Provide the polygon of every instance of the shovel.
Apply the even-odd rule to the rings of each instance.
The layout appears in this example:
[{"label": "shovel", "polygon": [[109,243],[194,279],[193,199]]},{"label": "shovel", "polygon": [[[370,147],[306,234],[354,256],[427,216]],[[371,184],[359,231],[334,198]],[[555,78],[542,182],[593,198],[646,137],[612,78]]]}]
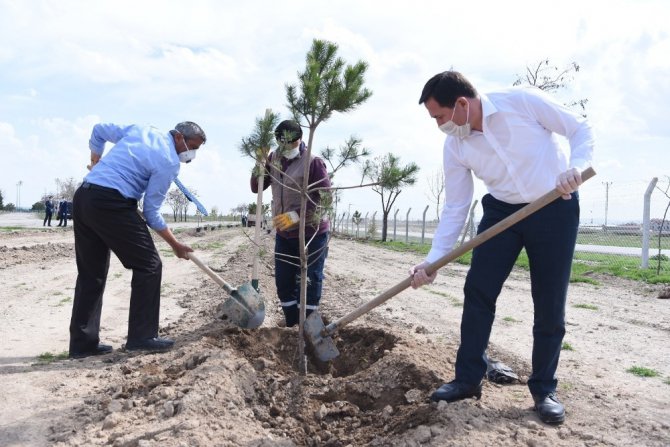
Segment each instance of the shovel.
[{"label": "shovel", "polygon": [[[311,344],[318,359],[322,361],[330,361],[338,356],[339,352],[331,337],[342,327],[364,314],[375,308],[406,289],[411,285],[412,276],[409,277],[353,311],[325,327],[320,315],[315,310],[305,319],[304,330],[307,340]],[[470,250],[480,245],[558,198],[563,194],[554,189],[538,199],[530,203],[462,245],[427,266],[425,272],[429,275]],[[595,175],[593,168],[588,168],[581,173],[582,182],[586,181]]]},{"label": "shovel", "polygon": [[265,308],[263,299],[253,286],[249,283],[245,283],[237,288],[234,288],[210,268],[206,265],[192,252],[187,255],[196,265],[206,273],[226,291],[231,296],[222,304],[223,317],[239,327],[252,329],[257,328],[263,323],[265,315]]}]

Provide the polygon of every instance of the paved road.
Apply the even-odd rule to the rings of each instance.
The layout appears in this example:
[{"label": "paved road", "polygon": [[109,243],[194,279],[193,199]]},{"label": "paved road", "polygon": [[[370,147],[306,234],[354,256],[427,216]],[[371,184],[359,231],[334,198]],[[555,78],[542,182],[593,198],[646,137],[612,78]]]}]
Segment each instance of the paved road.
[{"label": "paved road", "polygon": [[[33,228],[43,228],[43,214],[39,214],[31,212],[0,212],[0,227],[10,227]],[[172,222],[165,220],[170,228],[192,228],[200,226],[204,226],[207,222],[199,222],[195,221],[191,222]],[[241,225],[241,222],[220,222],[225,225]],[[58,220],[54,217],[52,220],[52,229],[57,226]],[[72,225],[72,221],[68,221],[68,226]]]}]

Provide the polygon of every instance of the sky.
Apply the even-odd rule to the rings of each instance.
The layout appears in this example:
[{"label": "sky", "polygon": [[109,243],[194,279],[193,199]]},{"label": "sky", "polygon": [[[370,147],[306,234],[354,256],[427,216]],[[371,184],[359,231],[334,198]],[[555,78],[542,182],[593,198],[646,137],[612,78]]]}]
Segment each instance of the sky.
[{"label": "sky", "polygon": [[[593,163],[598,175],[581,187],[582,219],[598,223],[607,216],[610,221],[642,221],[643,195],[653,177],[658,177],[660,189],[667,189],[670,172],[670,125],[666,124],[670,110],[670,1],[468,1],[373,2],[357,1],[252,1],[0,0],[0,186],[5,202],[28,208],[46,193],[57,193],[56,179],[83,179],[89,159],[88,139],[95,123],[146,124],[168,131],[184,119],[200,123],[209,138],[194,162],[181,166],[180,180],[196,192],[206,208],[227,212],[240,203],[256,202],[248,183],[253,161],[241,155],[239,142],[253,131],[255,120],[269,108],[288,119],[285,85],[296,83],[313,39],[325,39],[338,45],[338,54],[349,64],[368,62],[365,84],[374,94],[354,112],[335,114],[315,130],[313,151],[339,147],[351,136],[359,137],[375,157],[391,152],[420,167],[417,184],[402,191],[393,207],[418,219],[428,204],[430,218],[436,211],[427,183],[440,169],[444,136],[418,100],[424,83],[435,74],[450,69],[461,71],[481,93],[509,86],[527,67],[547,58],[561,68],[575,61],[581,67],[564,91],[556,94],[560,101],[588,98],[586,112],[597,137]],[[344,191],[339,209],[381,214],[381,198],[369,188]],[[360,171],[355,165],[337,173],[336,182],[341,186],[360,184]],[[661,217],[668,200],[658,189],[652,195],[652,217]],[[475,199],[486,192],[477,182]]]}]

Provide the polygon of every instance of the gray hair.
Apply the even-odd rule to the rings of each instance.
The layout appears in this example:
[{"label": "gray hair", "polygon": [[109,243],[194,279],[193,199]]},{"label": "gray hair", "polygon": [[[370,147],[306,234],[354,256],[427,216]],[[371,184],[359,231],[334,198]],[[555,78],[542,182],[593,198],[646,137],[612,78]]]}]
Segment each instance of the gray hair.
[{"label": "gray hair", "polygon": [[185,121],[180,123],[175,126],[175,130],[182,134],[185,139],[190,139],[196,137],[200,137],[205,144],[206,140],[206,135],[203,129],[197,124],[189,121]]}]

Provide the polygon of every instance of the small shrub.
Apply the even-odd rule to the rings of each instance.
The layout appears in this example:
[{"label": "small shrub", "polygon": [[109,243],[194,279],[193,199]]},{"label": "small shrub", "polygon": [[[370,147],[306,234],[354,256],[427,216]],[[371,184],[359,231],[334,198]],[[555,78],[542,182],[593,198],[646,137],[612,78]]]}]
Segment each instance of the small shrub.
[{"label": "small shrub", "polygon": [[42,364],[46,364],[51,363],[55,361],[67,359],[68,357],[68,352],[64,351],[58,354],[53,354],[49,352],[42,353],[37,357],[38,363]]},{"label": "small shrub", "polygon": [[652,369],[644,367],[636,366],[634,366],[630,368],[626,371],[640,377],[655,377],[659,375],[658,372]]},{"label": "small shrub", "polygon": [[503,321],[514,323],[521,321],[514,318],[515,317],[508,316],[503,318]]},{"label": "small shrub", "polygon": [[561,349],[563,350],[570,351],[574,351],[574,349],[571,344],[567,342],[563,342]]}]

